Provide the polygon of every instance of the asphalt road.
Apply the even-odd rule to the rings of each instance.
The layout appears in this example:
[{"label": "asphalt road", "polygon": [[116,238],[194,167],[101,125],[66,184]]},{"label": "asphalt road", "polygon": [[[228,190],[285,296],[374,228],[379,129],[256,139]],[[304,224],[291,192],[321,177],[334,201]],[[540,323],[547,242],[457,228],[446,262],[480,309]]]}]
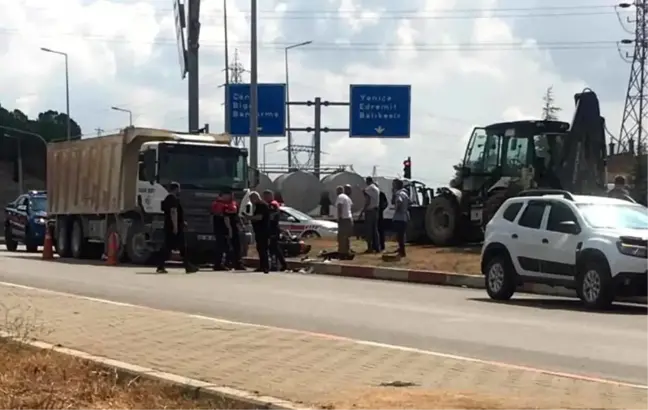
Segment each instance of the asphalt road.
[{"label": "asphalt road", "polygon": [[495,303],[488,300],[484,291],[466,289],[298,274],[264,274],[202,271],[193,275],[184,275],[179,267],[167,275],[155,275],[152,269],[139,267],[110,267],[69,262],[44,262],[36,255],[9,253],[3,249],[0,253],[0,281],[13,283],[123,302],[232,320],[343,336],[521,365],[648,385],[648,328],[645,306],[620,305],[607,314],[582,311],[577,300],[516,294],[510,303]]}]

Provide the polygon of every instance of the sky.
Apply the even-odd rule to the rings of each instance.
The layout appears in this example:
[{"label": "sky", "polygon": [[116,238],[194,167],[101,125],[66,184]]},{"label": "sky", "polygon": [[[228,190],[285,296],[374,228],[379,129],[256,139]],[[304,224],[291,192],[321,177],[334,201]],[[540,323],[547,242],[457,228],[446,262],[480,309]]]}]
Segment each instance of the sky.
[{"label": "sky", "polygon": [[[350,139],[347,133],[323,133],[323,165],[352,165],[357,172],[369,175],[375,166],[378,175],[394,177],[401,173],[403,160],[411,156],[413,177],[434,186],[447,184],[453,173],[452,166],[462,159],[472,128],[506,120],[537,119],[541,114],[545,90],[552,85],[561,120],[572,121],[573,95],[587,86],[598,93],[609,130],[615,135],[619,132],[630,67],[620,56],[632,49],[618,50],[616,41],[631,37],[622,24],[632,11],[617,16],[613,2],[605,0],[443,0],[282,0],[259,0],[259,82],[283,83],[285,78],[284,47],[311,40],[309,45],[289,50],[290,96],[291,101],[322,100],[347,102],[350,84],[411,84],[412,90],[411,139]],[[187,81],[181,79],[175,35],[172,0],[0,0],[0,105],[21,110],[31,117],[48,108],[65,112],[65,80],[64,57],[39,50],[43,46],[69,55],[70,113],[88,137],[114,132],[128,124],[128,114],[111,110],[112,105],[132,110],[134,125],[187,131]],[[201,6],[200,67],[200,124],[209,123],[212,131],[224,130],[224,40],[222,0],[203,0]],[[250,0],[228,0],[230,63],[237,55],[245,69],[250,67]],[[323,107],[322,126],[348,128],[348,107]],[[267,164],[286,164],[285,139],[265,146]],[[313,107],[291,107],[292,127],[313,126]],[[295,144],[311,144],[312,134],[294,133]],[[278,138],[264,138],[259,143],[273,142]],[[299,161],[306,162],[308,154],[300,154]]]}]

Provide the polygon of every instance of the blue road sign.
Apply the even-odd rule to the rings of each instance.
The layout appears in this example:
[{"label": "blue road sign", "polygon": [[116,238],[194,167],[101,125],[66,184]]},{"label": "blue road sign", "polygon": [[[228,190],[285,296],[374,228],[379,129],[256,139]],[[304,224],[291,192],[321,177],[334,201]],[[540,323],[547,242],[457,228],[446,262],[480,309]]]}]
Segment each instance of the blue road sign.
[{"label": "blue road sign", "polygon": [[411,85],[350,85],[350,138],[410,138],[411,103]]},{"label": "blue road sign", "polygon": [[[258,133],[259,137],[276,137],[285,135],[286,106],[285,89],[285,84],[258,84],[257,88],[258,92]],[[229,84],[229,102],[230,128],[229,133],[234,136],[249,136],[250,132],[250,84]]]}]

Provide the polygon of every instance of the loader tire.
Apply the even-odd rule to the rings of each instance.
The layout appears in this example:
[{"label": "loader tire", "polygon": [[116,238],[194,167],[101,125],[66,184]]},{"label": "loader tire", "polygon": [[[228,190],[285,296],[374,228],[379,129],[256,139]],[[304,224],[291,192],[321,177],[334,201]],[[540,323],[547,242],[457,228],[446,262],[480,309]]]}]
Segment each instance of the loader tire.
[{"label": "loader tire", "polygon": [[426,232],[428,237],[433,244],[437,246],[446,246],[451,245],[458,240],[459,210],[456,202],[453,198],[446,196],[438,196],[431,199],[426,211],[425,220]]}]

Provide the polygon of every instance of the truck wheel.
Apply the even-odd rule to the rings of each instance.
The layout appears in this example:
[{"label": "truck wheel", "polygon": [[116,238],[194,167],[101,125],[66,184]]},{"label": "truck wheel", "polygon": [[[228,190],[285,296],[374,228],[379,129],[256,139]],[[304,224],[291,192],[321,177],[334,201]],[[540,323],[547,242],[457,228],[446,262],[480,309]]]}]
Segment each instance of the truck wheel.
[{"label": "truck wheel", "polygon": [[70,246],[70,242],[69,225],[67,219],[62,218],[57,221],[56,226],[56,250],[57,254],[61,257],[71,257]]},{"label": "truck wheel", "polygon": [[427,235],[434,245],[441,246],[451,245],[457,238],[457,224],[459,215],[459,211],[455,203],[451,198],[444,196],[439,196],[432,199],[426,210],[425,221],[426,231]]},{"label": "truck wheel", "polygon": [[83,259],[87,257],[87,242],[85,238],[83,229],[83,225],[81,220],[77,218],[73,221],[72,232],[70,242],[71,253],[73,258],[78,259]]},{"label": "truck wheel", "polygon": [[16,242],[13,238],[13,236],[11,230],[10,230],[8,225],[5,225],[4,232],[5,241],[5,245],[8,251],[13,252],[17,251],[18,246],[18,242]]},{"label": "truck wheel", "polygon": [[148,235],[142,222],[135,220],[129,229],[126,244],[126,253],[130,261],[135,264],[141,265],[145,265],[151,262],[153,255],[153,250],[149,245],[149,240]]}]

